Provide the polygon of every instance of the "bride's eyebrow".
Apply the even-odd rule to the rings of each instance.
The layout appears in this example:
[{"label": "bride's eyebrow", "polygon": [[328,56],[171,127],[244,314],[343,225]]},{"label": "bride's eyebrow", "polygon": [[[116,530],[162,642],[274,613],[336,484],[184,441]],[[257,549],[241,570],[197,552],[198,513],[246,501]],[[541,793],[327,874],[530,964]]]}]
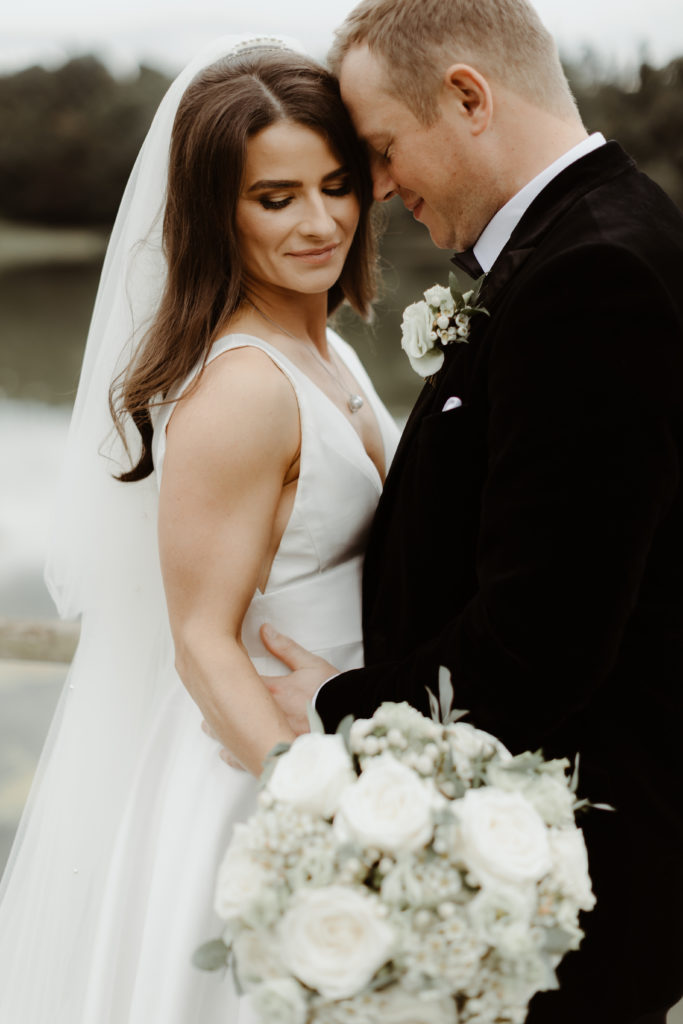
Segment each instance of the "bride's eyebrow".
[{"label": "bride's eyebrow", "polygon": [[[299,181],[279,179],[272,180],[266,179],[261,179],[250,186],[247,190],[248,194],[257,191],[299,188],[303,186],[303,182]],[[348,169],[344,164],[325,175],[322,179],[323,183],[336,179],[348,173]]]}]

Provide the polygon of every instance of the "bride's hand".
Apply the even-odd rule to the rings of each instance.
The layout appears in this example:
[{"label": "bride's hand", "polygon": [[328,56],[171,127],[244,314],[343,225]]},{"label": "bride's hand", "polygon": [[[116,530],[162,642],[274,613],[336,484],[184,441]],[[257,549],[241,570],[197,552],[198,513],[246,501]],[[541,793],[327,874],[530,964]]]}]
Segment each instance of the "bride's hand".
[{"label": "bride's hand", "polygon": [[269,652],[291,669],[291,673],[285,676],[261,676],[262,680],[284,712],[292,729],[298,735],[309,731],[307,707],[323,682],[338,674],[338,670],[327,661],[311,653],[290,638],[277,632],[270,624],[264,624],[260,631],[262,642]]}]

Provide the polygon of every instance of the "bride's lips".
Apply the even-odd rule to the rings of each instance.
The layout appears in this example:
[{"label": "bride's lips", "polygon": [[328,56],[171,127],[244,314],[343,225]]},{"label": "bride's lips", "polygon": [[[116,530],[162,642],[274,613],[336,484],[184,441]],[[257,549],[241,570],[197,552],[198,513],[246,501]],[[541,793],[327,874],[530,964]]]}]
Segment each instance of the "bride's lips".
[{"label": "bride's lips", "polygon": [[424,205],[424,200],[420,199],[411,209],[414,219],[418,220],[421,212]]},{"label": "bride's lips", "polygon": [[324,264],[330,260],[338,248],[338,244],[334,244],[323,248],[300,251],[293,251],[288,254],[298,260],[315,265]]}]

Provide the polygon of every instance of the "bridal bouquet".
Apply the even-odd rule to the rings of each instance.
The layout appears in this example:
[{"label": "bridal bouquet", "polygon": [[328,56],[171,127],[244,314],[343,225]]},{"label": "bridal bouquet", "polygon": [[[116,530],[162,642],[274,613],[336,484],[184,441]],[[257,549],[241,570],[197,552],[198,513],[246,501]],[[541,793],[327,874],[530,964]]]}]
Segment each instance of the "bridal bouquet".
[{"label": "bridal bouquet", "polygon": [[466,343],[469,338],[471,317],[477,314],[489,315],[488,311],[479,304],[479,294],[484,281],[484,275],[476,282],[474,288],[463,293],[454,272],[449,274],[449,288],[436,284],[424,292],[424,301],[413,303],[404,310],[401,328],[402,338],[401,344],[414,370],[422,377],[430,377],[439,371],[444,361],[444,347],[452,343]]},{"label": "bridal bouquet", "polygon": [[247,823],[237,826],[219,872],[215,906],[226,927],[222,938],[203,945],[194,956],[196,965],[212,970],[230,963],[239,989],[249,992],[257,1014],[269,1024],[523,1024],[529,1000],[538,991],[556,987],[555,969],[564,954],[580,944],[579,911],[594,907],[583,834],[575,825],[575,785],[565,760],[546,761],[536,752],[513,757],[496,738],[458,719],[462,713],[448,712],[452,690],[447,672],[440,670],[440,705],[432,698],[432,720],[405,704],[384,703],[369,720],[345,720],[336,736],[316,731],[299,737],[274,759],[263,780],[257,811]]}]

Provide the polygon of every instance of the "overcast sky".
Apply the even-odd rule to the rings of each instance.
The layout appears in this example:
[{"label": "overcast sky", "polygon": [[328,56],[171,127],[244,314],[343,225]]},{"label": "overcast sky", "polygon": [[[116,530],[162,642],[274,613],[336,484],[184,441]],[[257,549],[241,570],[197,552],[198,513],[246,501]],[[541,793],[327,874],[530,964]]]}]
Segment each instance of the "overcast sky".
[{"label": "overcast sky", "polygon": [[[355,4],[355,0],[201,0],[4,0],[0,21],[0,73],[7,73],[32,63],[61,64],[67,57],[84,52],[96,52],[121,72],[143,61],[174,73],[211,37],[233,32],[283,32],[298,38],[314,56],[323,57],[331,40],[333,28]],[[651,62],[660,64],[683,54],[683,4],[678,0],[535,0],[535,6],[567,55],[576,55],[586,43],[621,66],[635,64],[644,50]]]}]

